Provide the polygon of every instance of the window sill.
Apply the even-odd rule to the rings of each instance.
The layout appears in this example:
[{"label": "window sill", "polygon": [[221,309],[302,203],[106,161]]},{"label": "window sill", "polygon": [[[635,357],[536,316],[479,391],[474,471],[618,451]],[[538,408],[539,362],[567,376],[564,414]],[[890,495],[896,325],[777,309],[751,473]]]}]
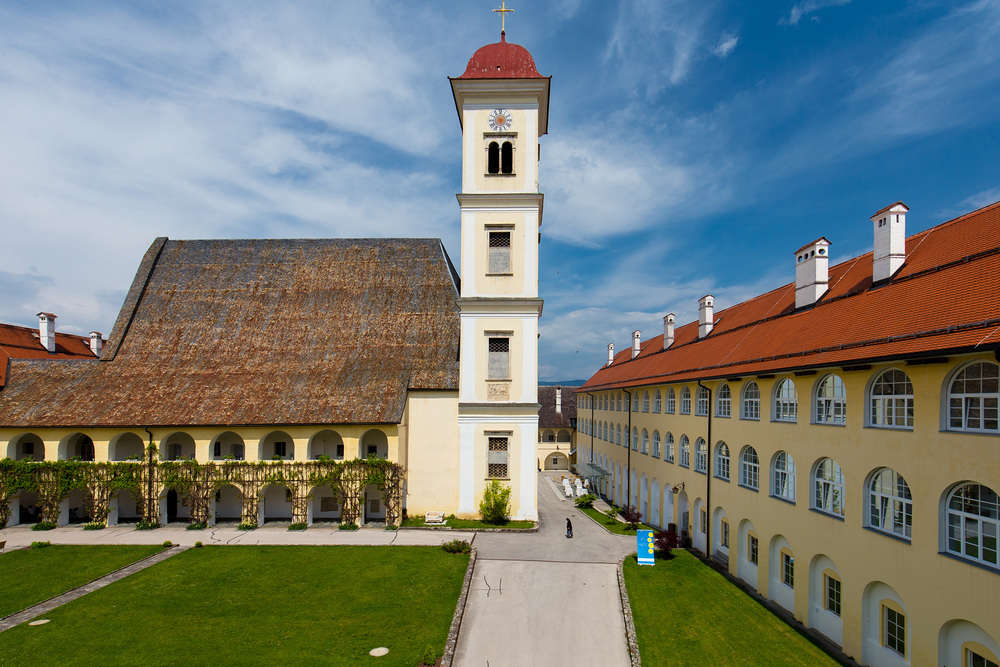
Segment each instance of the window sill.
[{"label": "window sill", "polygon": [[838,521],[842,522],[846,521],[845,520],[844,516],[830,513],[826,511],[814,507],[810,507],[810,511],[811,511]]},{"label": "window sill", "polygon": [[707,472],[703,470],[695,469],[694,472],[698,474],[705,475],[707,476]]},{"label": "window sill", "polygon": [[1000,436],[1000,431],[984,430],[972,430],[960,429],[946,428],[938,430],[941,433],[969,435],[984,436],[993,436],[995,437]]},{"label": "window sill", "polygon": [[488,173],[488,172],[483,175],[488,178],[501,177],[514,177],[518,174],[512,173]]},{"label": "window sill", "polygon": [[731,479],[727,477],[723,477],[716,475],[713,477],[718,480],[726,482],[726,483],[730,483]]},{"label": "window sill", "polygon": [[773,419],[772,418],[771,423],[780,424],[786,424],[795,425],[798,423],[797,420],[785,420]]},{"label": "window sill", "polygon": [[865,530],[879,535],[888,538],[907,544],[911,544],[911,538],[888,532],[866,525],[867,526],[862,526]]},{"label": "window sill", "polygon": [[759,488],[751,487],[745,484],[739,482],[738,486],[744,489],[751,491],[755,493],[759,493]]},{"label": "window sill", "polygon": [[748,421],[759,422],[761,418],[757,417],[751,417],[741,416],[739,419],[743,421]]},{"label": "window sill", "polygon": [[514,274],[512,272],[508,272],[506,273],[486,273],[485,276],[488,277],[513,277]]},{"label": "window sill", "polygon": [[826,426],[845,428],[846,426],[846,422],[831,422],[815,421],[815,420],[810,422],[811,425]]},{"label": "window sill", "polygon": [[784,497],[779,496],[772,493],[773,494],[769,494],[769,497],[792,506],[796,506],[796,501],[788,499]]},{"label": "window sill", "polygon": [[949,558],[994,574],[1000,574],[1000,568],[988,564],[975,561],[949,551],[938,551],[939,555]]},{"label": "window sill", "polygon": [[722,415],[716,414],[715,417],[721,419],[730,419],[731,417],[731,415]]},{"label": "window sill", "polygon": [[870,429],[874,429],[886,431],[914,432],[913,426],[907,426],[882,425],[874,424],[865,424],[863,428]]},{"label": "window sill", "polygon": [[510,481],[511,478],[507,477],[508,478],[488,477],[483,479],[488,482],[493,481]]}]

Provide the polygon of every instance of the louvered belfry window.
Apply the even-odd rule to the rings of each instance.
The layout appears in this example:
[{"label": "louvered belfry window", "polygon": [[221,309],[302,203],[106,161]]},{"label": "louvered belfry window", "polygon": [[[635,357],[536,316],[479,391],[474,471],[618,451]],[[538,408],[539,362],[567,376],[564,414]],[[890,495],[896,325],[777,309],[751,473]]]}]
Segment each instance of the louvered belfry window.
[{"label": "louvered belfry window", "polygon": [[489,272],[492,274],[502,274],[511,273],[511,232],[507,231],[491,231],[488,233],[489,257]]},{"label": "louvered belfry window", "polygon": [[494,479],[508,479],[508,437],[492,436],[488,438],[488,477]]},{"label": "louvered belfry window", "polygon": [[509,338],[491,336],[488,340],[488,379],[495,380],[510,379],[510,365]]}]

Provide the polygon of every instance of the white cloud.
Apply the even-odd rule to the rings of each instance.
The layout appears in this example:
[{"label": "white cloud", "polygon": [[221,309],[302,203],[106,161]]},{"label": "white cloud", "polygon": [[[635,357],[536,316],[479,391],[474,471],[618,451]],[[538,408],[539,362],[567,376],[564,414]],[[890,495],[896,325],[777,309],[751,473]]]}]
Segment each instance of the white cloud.
[{"label": "white cloud", "polygon": [[723,33],[720,37],[718,44],[713,50],[714,54],[722,58],[727,57],[735,48],[739,40],[739,36],[728,33]]},{"label": "white cloud", "polygon": [[778,23],[782,25],[797,25],[803,16],[809,16],[814,20],[818,21],[818,17],[812,15],[824,8],[842,6],[850,3],[851,0],[804,0],[806,1],[796,3],[792,8],[788,17],[782,18]]}]

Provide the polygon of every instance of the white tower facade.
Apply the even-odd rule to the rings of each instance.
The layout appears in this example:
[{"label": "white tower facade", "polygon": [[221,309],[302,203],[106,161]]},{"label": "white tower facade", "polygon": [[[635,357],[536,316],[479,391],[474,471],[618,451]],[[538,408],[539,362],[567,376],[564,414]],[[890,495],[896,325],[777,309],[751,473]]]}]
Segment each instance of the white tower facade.
[{"label": "white tower facade", "polygon": [[458,196],[461,212],[461,286],[459,302],[461,327],[459,413],[459,513],[476,515],[484,487],[493,479],[511,486],[511,518],[537,519],[536,454],[538,426],[537,371],[538,320],[543,308],[538,293],[538,246],[544,196],[538,190],[539,137],[547,132],[550,77],[540,76],[529,53],[525,48],[507,42],[502,32],[500,42],[482,47],[473,55],[463,76],[450,79],[463,132],[462,192]]}]

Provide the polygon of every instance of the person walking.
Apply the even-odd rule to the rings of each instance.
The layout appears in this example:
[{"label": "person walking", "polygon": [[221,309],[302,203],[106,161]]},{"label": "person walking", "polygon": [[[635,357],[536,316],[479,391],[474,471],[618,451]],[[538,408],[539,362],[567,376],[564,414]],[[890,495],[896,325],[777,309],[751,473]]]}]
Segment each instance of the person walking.
[{"label": "person walking", "polygon": [[569,517],[567,517],[566,522],[566,538],[573,538],[573,528],[572,523]]}]

